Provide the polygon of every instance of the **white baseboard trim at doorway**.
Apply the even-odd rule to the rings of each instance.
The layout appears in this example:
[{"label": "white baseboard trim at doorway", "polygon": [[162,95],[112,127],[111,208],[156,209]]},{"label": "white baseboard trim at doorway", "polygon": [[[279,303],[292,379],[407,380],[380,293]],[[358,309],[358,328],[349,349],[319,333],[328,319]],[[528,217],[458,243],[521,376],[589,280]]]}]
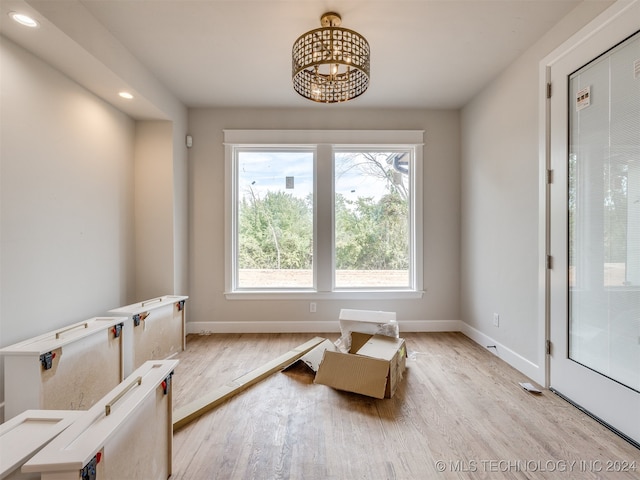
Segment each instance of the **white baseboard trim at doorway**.
[{"label": "white baseboard trim at doorway", "polygon": [[544,386],[544,371],[540,367],[497,341],[465,323],[461,321],[462,325],[461,332],[475,342],[484,347],[492,353],[503,360],[514,368],[542,386]]}]

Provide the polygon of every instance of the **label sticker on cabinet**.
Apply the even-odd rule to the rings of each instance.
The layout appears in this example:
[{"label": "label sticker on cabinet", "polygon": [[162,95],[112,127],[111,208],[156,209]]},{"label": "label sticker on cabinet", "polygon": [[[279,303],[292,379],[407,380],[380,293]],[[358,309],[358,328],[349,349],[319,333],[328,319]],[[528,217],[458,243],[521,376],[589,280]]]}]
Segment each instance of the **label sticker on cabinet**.
[{"label": "label sticker on cabinet", "polygon": [[590,106],[590,86],[582,89],[577,92],[576,97],[576,111],[579,111],[589,106]]}]

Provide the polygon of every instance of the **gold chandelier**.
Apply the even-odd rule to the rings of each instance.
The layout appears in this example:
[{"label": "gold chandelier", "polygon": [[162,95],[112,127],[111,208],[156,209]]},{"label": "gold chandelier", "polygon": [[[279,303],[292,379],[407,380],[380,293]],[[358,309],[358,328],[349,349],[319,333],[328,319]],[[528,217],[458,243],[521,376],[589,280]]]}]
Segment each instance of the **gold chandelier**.
[{"label": "gold chandelier", "polygon": [[294,43],[292,50],[292,75],[294,90],[305,98],[322,103],[335,103],[348,101],[363,94],[369,86],[370,74],[370,49],[367,40],[357,32],[341,27],[341,18],[337,13],[329,12],[321,16],[321,28],[312,30],[300,36]]}]

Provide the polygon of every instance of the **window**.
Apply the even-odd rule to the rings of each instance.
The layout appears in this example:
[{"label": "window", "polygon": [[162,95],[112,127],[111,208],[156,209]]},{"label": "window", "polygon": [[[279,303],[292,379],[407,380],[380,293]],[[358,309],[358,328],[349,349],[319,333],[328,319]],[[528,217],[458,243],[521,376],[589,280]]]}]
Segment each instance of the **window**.
[{"label": "window", "polygon": [[313,178],[315,150],[290,148],[236,148],[237,180],[236,212],[237,224],[235,238],[237,253],[234,266],[237,289],[313,288]]},{"label": "window", "polygon": [[422,295],[421,157],[423,131],[275,131],[225,130],[227,201],[226,250],[226,298],[290,298],[308,297],[345,298],[418,297]]},{"label": "window", "polygon": [[334,149],[333,155],[334,173],[334,251],[335,271],[334,284],[336,288],[412,288],[410,270],[411,263],[410,206],[410,171],[412,149],[376,150],[360,149]]}]

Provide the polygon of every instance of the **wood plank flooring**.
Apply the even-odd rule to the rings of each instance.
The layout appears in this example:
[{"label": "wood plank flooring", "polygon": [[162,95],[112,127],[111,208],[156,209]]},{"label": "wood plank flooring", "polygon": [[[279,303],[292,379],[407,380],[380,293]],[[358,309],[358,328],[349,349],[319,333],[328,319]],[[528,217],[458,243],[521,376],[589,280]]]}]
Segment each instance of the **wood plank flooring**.
[{"label": "wood plank flooring", "polygon": [[[198,480],[275,479],[332,480],[371,479],[419,480],[428,479],[640,479],[640,451],[549,391],[536,395],[526,392],[517,383],[530,380],[460,333],[403,333],[410,356],[406,375],[393,399],[380,400],[343,392],[312,383],[314,377],[302,368],[274,374],[174,433],[173,479]],[[174,407],[183,406],[317,335],[335,340],[338,334],[218,334],[207,336],[190,335],[173,380]]]}]

